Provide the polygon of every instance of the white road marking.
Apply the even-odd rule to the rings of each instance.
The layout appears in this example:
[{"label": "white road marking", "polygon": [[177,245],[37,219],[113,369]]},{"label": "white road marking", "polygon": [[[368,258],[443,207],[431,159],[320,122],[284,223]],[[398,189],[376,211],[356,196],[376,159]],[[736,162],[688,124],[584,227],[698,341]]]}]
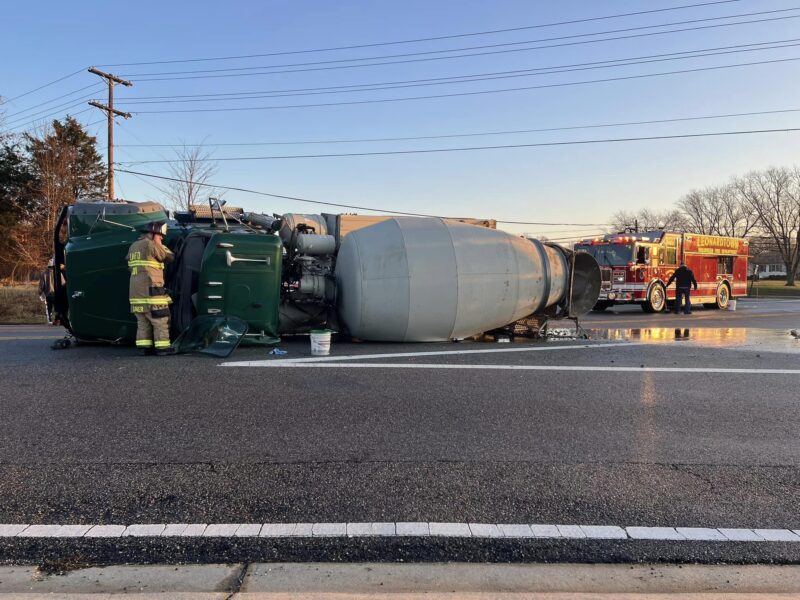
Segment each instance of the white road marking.
[{"label": "white road marking", "polygon": [[236,531],[234,535],[236,537],[259,537],[262,526],[262,524],[242,524]]},{"label": "white road marking", "polygon": [[675,530],[688,540],[699,541],[726,541],[727,538],[718,530],[709,528],[700,528],[678,527]]},{"label": "white road marking", "polygon": [[342,537],[347,535],[347,523],[315,523],[312,527],[312,537]]},{"label": "white road marking", "polygon": [[469,523],[469,527],[472,537],[483,538],[481,537],[490,538],[502,538],[503,536],[502,532],[496,524],[491,524]]},{"label": "white road marking", "polygon": [[239,528],[241,524],[214,524],[208,525],[201,537],[229,537],[233,536]]},{"label": "white road marking", "polygon": [[582,530],[580,526],[576,525],[557,525],[558,530],[562,538],[569,538],[582,539],[587,537],[585,533]]},{"label": "white road marking", "polygon": [[626,529],[628,536],[634,539],[657,540],[683,540],[686,538],[671,527],[628,527]]},{"label": "white road marking", "polygon": [[348,537],[386,536],[390,537],[396,535],[395,523],[386,522],[384,523],[346,523],[346,532]]},{"label": "white road marking", "polygon": [[447,537],[472,537],[470,526],[466,523],[429,523],[430,533],[431,536]]},{"label": "white road marking", "polygon": [[534,536],[538,538],[551,538],[562,537],[560,531],[556,525],[542,524],[531,524],[531,530]]},{"label": "white road marking", "polygon": [[574,365],[509,365],[487,364],[407,363],[327,363],[288,361],[280,361],[263,363],[259,360],[258,364],[225,364],[221,366],[234,366],[268,368],[329,368],[372,369],[412,369],[445,370],[509,370],[532,371],[583,371],[606,372],[650,372],[673,373],[711,373],[734,374],[800,375],[800,369],[762,369],[740,368],[704,367],[637,367]]},{"label": "white road marking", "polygon": [[189,525],[190,524],[167,524],[167,525],[164,531],[161,535],[163,537],[181,537]]},{"label": "white road marking", "polygon": [[121,537],[126,528],[124,525],[95,525],[86,533],[84,537],[91,538],[117,538]]},{"label": "white road marking", "polygon": [[425,522],[396,522],[396,534],[400,536],[425,537],[430,535],[429,523]]},{"label": "white road marking", "polygon": [[729,541],[744,542],[756,542],[764,539],[752,530],[747,529],[727,528],[720,528],[719,530]]},{"label": "white road marking", "polygon": [[785,542],[796,542],[800,541],[800,537],[791,531],[780,529],[755,529],[754,532],[761,537],[768,541]]},{"label": "white road marking", "polygon": [[260,532],[260,537],[287,537],[291,535],[297,525],[293,523],[277,523],[275,524],[264,524]]},{"label": "white road marking", "polygon": [[311,537],[312,533],[313,523],[296,523],[294,529],[290,535],[293,537]]},{"label": "white road marking", "polygon": [[187,526],[180,535],[182,537],[201,537],[207,527],[207,524],[188,524]]},{"label": "white road marking", "polygon": [[[122,534],[122,537],[158,537],[162,535],[166,528],[166,524],[134,524],[128,526]],[[23,536],[25,532],[22,533],[21,536]]]},{"label": "white road marking", "polygon": [[166,537],[210,538],[259,537],[273,538],[312,537],[343,538],[364,537],[425,537],[539,539],[599,540],[604,539],[674,541],[789,543],[800,544],[800,532],[787,529],[714,528],[692,527],[664,527],[600,525],[456,523],[436,522],[382,522],[340,523],[319,522],[311,523],[167,524],[132,524],[127,526],[118,524],[87,525],[71,524],[0,524],[0,538],[75,538]]},{"label": "white road marking", "polygon": [[12,537],[16,536],[30,526],[27,524],[0,524],[0,538],[5,537]]},{"label": "white road marking", "polygon": [[587,538],[598,539],[627,539],[627,533],[623,528],[618,526],[590,525],[581,525],[580,527]]},{"label": "white road marking", "polygon": [[466,355],[479,354],[549,351],[602,348],[639,345],[643,345],[643,342],[617,342],[613,343],[585,344],[552,345],[546,346],[527,346],[517,347],[513,346],[463,350],[414,352],[351,355],[337,356],[325,356],[290,359],[281,359],[250,361],[240,361],[226,362],[218,365],[228,367],[250,367],[273,366],[277,364],[298,364],[337,362],[341,361],[375,359],[400,358],[410,358],[434,356]]}]

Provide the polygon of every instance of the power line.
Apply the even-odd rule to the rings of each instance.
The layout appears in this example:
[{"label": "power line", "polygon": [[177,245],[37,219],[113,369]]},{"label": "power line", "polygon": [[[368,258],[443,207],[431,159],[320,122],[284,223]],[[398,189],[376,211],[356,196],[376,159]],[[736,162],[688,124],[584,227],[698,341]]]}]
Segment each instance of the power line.
[{"label": "power line", "polygon": [[703,30],[713,28],[756,23],[793,18],[798,16],[790,16],[776,19],[766,19],[736,23],[688,28],[678,29],[661,32],[612,37],[594,40],[544,45],[528,48],[515,49],[487,52],[481,52],[440,57],[432,57],[360,64],[296,69],[288,69],[250,73],[238,73],[215,75],[200,75],[196,76],[139,78],[138,82],[153,81],[171,81],[254,76],[321,71],[381,66],[414,63],[501,54],[580,45],[593,43],[624,40],[666,34]]},{"label": "power line", "polygon": [[[118,171],[140,176],[206,187],[222,189],[299,202],[359,210],[364,210],[389,214],[435,218],[449,218],[437,215],[392,210],[321,201],[270,193],[238,187],[199,182],[183,179],[124,169],[118,169]],[[506,224],[545,225],[600,227],[606,226],[610,224],[531,222],[497,220],[496,222]]]},{"label": "power line", "polygon": [[[523,232],[535,236],[543,236],[560,235],[574,233],[577,237],[590,236],[597,232],[595,227],[591,228],[583,228],[579,230],[574,230],[546,231],[546,230],[530,232]],[[550,238],[553,239],[567,239],[567,238]],[[568,238],[571,239],[575,238]]]},{"label": "power line", "polygon": [[135,111],[139,114],[190,113],[289,109],[294,108],[311,108],[333,106],[372,104],[421,100],[480,95],[563,87],[620,81],[689,73],[703,72],[748,66],[771,64],[796,61],[800,58],[787,58],[707,67],[607,78],[570,82],[543,84],[532,86],[463,92],[396,98],[373,99],[309,104],[266,106],[218,108],[168,109]]},{"label": "power line", "polygon": [[[237,157],[207,158],[196,159],[199,162],[269,160],[305,159],[316,158],[328,158],[422,154],[487,150],[560,146],[611,143],[711,137],[758,134],[798,132],[800,128],[785,128],[781,129],[746,130],[738,131],[713,132],[620,138],[614,138],[519,144],[449,148],[403,150],[330,154],[288,155]],[[127,164],[147,164],[184,162],[180,159],[168,159],[164,160],[145,160]]]},{"label": "power line", "polygon": [[243,55],[151,61],[108,64],[99,66],[111,67],[202,62],[244,59],[288,55],[345,50],[443,40],[535,29],[605,20],[650,14],[738,2],[742,0],[720,0],[716,1],[617,14],[588,18],[509,28],[458,34],[395,41],[301,50]]},{"label": "power line", "polygon": [[100,89],[97,83],[93,83],[73,91],[56,97],[50,100],[31,106],[27,108],[11,114],[7,115],[7,117],[13,117],[29,111],[36,108],[52,103],[90,88]]},{"label": "power line", "polygon": [[[788,48],[798,46],[800,39],[796,38],[782,41],[740,45],[721,48],[737,48],[728,50],[715,49],[688,51],[647,56],[625,58],[585,63],[500,72],[400,81],[314,88],[303,88],[257,92],[226,94],[233,97],[218,97],[224,94],[209,94],[210,98],[204,94],[175,97],[160,97],[162,100],[141,98],[126,99],[122,104],[128,105],[185,103],[235,101],[256,99],[352,93],[442,85],[448,85],[556,74],[569,72],[593,70],[716,56]],[[781,44],[770,46],[764,44]]]},{"label": "power line", "polygon": [[87,108],[71,114],[67,111],[84,105],[82,101],[61,111],[42,116],[29,122],[19,125],[13,126],[17,130],[22,130],[27,128],[28,126],[35,125],[48,118],[53,117],[62,113],[66,113],[69,116],[74,117],[89,111],[92,109]]},{"label": "power line", "polygon": [[[800,108],[710,115],[664,119],[581,125],[545,128],[450,134],[438,135],[353,139],[265,142],[219,143],[201,144],[216,147],[286,145],[362,143],[396,141],[415,141],[420,140],[502,135],[549,132],[601,128],[669,123],[700,120],[755,116],[800,112]],[[186,144],[153,144],[142,143],[138,144],[118,144],[117,147],[179,147]]]},{"label": "power line", "polygon": [[[751,51],[789,47],[794,45],[780,45],[800,41],[800,37],[780,40],[724,46],[650,55],[623,58],[553,66],[484,73],[477,73],[455,76],[408,80],[392,81],[309,88],[298,88],[278,90],[257,90],[242,92],[234,92],[149,96],[131,96],[126,98],[127,103],[142,103],[146,100],[157,100],[174,101],[178,99],[208,98],[231,99],[221,97],[241,97],[246,96],[257,97],[263,94],[274,94],[288,92],[297,92],[327,90],[332,90],[412,83],[501,75],[506,75],[567,68],[598,65],[628,61],[684,55],[727,50],[734,50],[747,48]],[[695,58],[698,56],[689,56],[686,58]]]},{"label": "power line", "polygon": [[45,88],[50,86],[83,72],[83,68],[78,70],[33,89],[28,91],[24,93],[8,99],[4,100],[1,104],[5,104],[26,96]]},{"label": "power line", "polygon": [[[780,13],[800,10],[800,6],[793,8],[749,13],[652,25],[557,37],[450,49],[356,58],[261,66],[181,71],[169,71],[126,74],[126,77],[172,76],[165,79],[186,79],[239,76],[252,74],[243,72],[289,67],[339,64],[339,69],[360,65],[346,65],[342,67],[339,63],[346,63],[393,58],[403,58],[502,47],[507,49],[468,54],[442,57],[434,57],[434,59],[446,59],[524,51],[539,49],[659,35],[680,32],[767,22],[796,18],[800,15],[790,15],[730,23],[726,23],[624,36],[534,47],[530,48],[508,48],[506,47],[546,42],[589,37],[593,36],[686,24],[758,15]],[[411,60],[397,61],[387,64],[395,64],[433,59],[429,58]],[[176,75],[195,75],[187,77],[173,77]],[[140,79],[140,81],[149,81],[154,79]],[[226,73],[223,75],[213,75],[216,73]],[[279,71],[283,73],[294,71]]]},{"label": "power line", "polygon": [[[94,92],[91,93],[78,98],[74,98],[59,105],[54,106],[12,120],[6,125],[13,126],[17,123],[28,121],[35,118],[38,119],[46,118],[52,115],[58,114],[64,110],[68,110],[75,107],[83,105],[83,101],[94,96]],[[47,115],[40,117],[37,115],[42,115],[47,112]]]}]

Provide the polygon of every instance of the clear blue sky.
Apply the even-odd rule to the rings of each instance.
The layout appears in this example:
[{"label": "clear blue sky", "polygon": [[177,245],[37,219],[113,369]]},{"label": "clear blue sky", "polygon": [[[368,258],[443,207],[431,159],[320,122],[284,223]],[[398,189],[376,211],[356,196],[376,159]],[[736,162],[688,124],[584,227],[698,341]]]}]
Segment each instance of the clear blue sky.
[{"label": "clear blue sky", "polygon": [[[618,209],[666,208],[689,189],[723,182],[732,175],[769,166],[798,163],[799,133],[415,155],[234,162],[222,162],[214,179],[220,183],[309,198],[411,211],[535,221],[604,222]],[[0,95],[11,98],[58,77],[90,65],[290,51],[502,29],[688,4],[693,0],[604,1],[444,0],[278,0],[109,3],[100,1],[48,2],[4,2],[0,14],[7,25],[0,40]],[[553,127],[800,108],[800,61],[578,86],[401,102],[256,111],[173,114],[139,114],[116,129],[117,161],[175,158],[170,148],[133,148],[124,144],[195,142],[220,143],[416,136]],[[279,105],[406,97],[596,79],[800,56],[800,47],[491,81],[351,93],[187,104],[125,105],[125,98],[305,88],[387,82],[516,70],[800,38],[800,18],[615,41],[455,59],[347,69],[225,78],[144,82],[138,73],[260,66],[417,52],[531,40],[800,6],[784,0],[744,0],[732,3],[639,16],[481,36],[353,50],[211,62],[101,67],[134,80],[134,88],[116,88],[118,106],[125,110]],[[499,136],[355,144],[219,147],[215,157],[350,152],[508,144],[749,129],[800,127],[800,112],[691,122]],[[4,106],[10,123],[57,103],[14,116],[17,112],[94,82],[97,77],[83,72]],[[301,204],[229,193],[228,202],[267,212],[318,210]],[[119,174],[118,195],[134,200],[159,197],[152,187],[129,175]],[[508,229],[536,233],[569,230],[564,227],[523,226]],[[102,116],[95,110],[78,115],[85,123],[96,123]],[[139,170],[165,174],[166,164],[147,164]],[[101,146],[105,147],[105,127],[93,124]]]}]

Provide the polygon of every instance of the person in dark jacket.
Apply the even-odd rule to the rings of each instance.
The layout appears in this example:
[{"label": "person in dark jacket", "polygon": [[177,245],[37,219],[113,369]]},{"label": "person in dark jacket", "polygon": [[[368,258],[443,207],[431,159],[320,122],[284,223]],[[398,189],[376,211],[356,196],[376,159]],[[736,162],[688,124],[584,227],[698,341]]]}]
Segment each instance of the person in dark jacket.
[{"label": "person in dark jacket", "polygon": [[46,269],[40,273],[38,289],[40,299],[45,303],[47,320],[49,325],[58,325],[59,323],[55,320],[54,313],[54,301],[55,293],[53,283],[53,274],[54,260],[52,257],[49,261]]},{"label": "person in dark jacket", "polygon": [[678,314],[681,308],[682,298],[685,297],[684,314],[691,314],[691,287],[693,286],[695,291],[699,288],[693,273],[682,261],[680,266],[672,275],[666,284],[667,288],[674,280],[676,283],[676,295],[673,313]]}]

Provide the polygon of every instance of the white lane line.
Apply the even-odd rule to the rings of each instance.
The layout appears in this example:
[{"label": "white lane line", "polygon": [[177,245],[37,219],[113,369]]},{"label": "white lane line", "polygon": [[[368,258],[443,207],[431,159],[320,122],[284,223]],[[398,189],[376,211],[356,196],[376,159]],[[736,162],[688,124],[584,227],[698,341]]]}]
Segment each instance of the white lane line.
[{"label": "white lane line", "polygon": [[645,344],[641,342],[616,342],[614,343],[582,344],[539,346],[527,346],[519,347],[511,346],[464,350],[417,352],[389,353],[353,355],[312,357],[292,359],[281,359],[250,361],[236,361],[222,363],[218,366],[235,367],[249,367],[272,366],[279,364],[295,364],[320,363],[374,359],[401,358],[482,354],[525,352],[551,351],[635,346]]},{"label": "white lane line", "polygon": [[761,537],[768,541],[785,542],[796,542],[800,541],[800,537],[791,531],[780,529],[754,529],[754,532]]},{"label": "white lane line", "polygon": [[693,367],[637,367],[573,365],[520,365],[421,363],[326,363],[290,361],[263,362],[258,361],[251,364],[241,363],[234,365],[228,363],[221,366],[231,366],[269,368],[329,368],[372,369],[411,369],[444,370],[509,370],[532,371],[583,371],[606,372],[650,372],[673,373],[711,373],[736,374],[800,375],[800,369],[763,369],[741,368]]},{"label": "white lane line", "polygon": [[378,523],[346,523],[347,537],[359,537],[378,536],[391,537],[396,535],[396,530],[395,523],[390,522]]},{"label": "white lane line", "polygon": [[0,538],[5,537],[12,537],[16,536],[23,531],[27,529],[31,525],[25,524],[0,524]]},{"label": "white lane line", "polygon": [[[134,524],[128,526],[122,534],[122,537],[160,537],[166,529],[166,524]],[[25,532],[19,536],[24,536]]]},{"label": "white lane line", "polygon": [[673,528],[671,527],[626,527],[627,535],[633,539],[658,540],[683,540],[686,538]]},{"label": "white lane line", "polygon": [[727,538],[718,530],[709,528],[700,528],[678,527],[676,529],[678,533],[688,540],[701,541],[726,541]]},{"label": "white lane line", "polygon": [[165,537],[214,538],[254,537],[281,538],[304,537],[350,538],[357,537],[393,537],[416,538],[426,537],[534,539],[605,540],[705,541],[722,543],[747,542],[800,544],[799,530],[777,529],[623,526],[610,525],[512,524],[448,522],[318,522],[314,523],[162,524],[98,525],[58,524],[0,524],[0,538],[76,538]]},{"label": "white lane line", "polygon": [[160,536],[164,537],[181,537],[189,525],[190,524],[167,524],[165,529]]},{"label": "white lane line", "polygon": [[126,528],[124,525],[95,525],[83,536],[89,538],[117,538],[121,537]]}]

